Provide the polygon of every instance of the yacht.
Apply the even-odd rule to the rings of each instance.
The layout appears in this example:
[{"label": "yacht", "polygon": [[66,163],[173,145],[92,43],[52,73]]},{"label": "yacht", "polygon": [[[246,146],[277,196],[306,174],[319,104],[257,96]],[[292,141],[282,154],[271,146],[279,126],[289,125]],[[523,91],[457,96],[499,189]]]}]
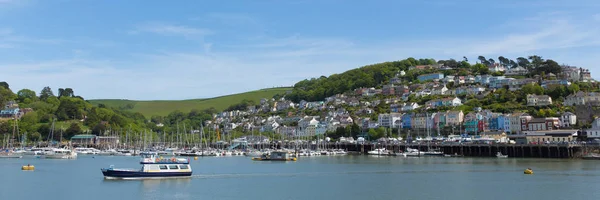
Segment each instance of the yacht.
[{"label": "yacht", "polygon": [[159,157],[157,153],[154,152],[150,153],[140,153],[142,158],[140,162],[142,166],[141,169],[115,169],[112,165],[108,168],[102,168],[101,170],[105,179],[145,179],[168,178],[189,178],[192,174],[192,170],[190,164],[189,159],[172,157],[170,158],[165,158]]},{"label": "yacht", "polygon": [[114,149],[109,149],[102,151],[97,155],[108,156],[117,156],[122,155],[122,153]]},{"label": "yacht", "polygon": [[389,151],[384,148],[380,148],[366,152],[370,155],[388,155],[389,153]]},{"label": "yacht", "polygon": [[444,154],[443,152],[437,149],[432,149],[426,152],[423,152],[423,155],[426,156],[443,156]]},{"label": "yacht", "polygon": [[93,148],[78,147],[74,149],[77,154],[90,155],[94,155],[99,153],[101,151],[94,148]]},{"label": "yacht", "polygon": [[53,151],[44,155],[44,158],[49,159],[75,159],[77,158],[77,154],[76,152],[69,149],[59,148],[55,148],[51,150]]},{"label": "yacht", "polygon": [[417,157],[424,156],[425,154],[425,152],[422,152],[417,149],[408,148],[408,146],[406,152],[398,154],[396,154],[401,156],[408,157]]},{"label": "yacht", "polygon": [[0,158],[22,158],[22,155],[9,150],[5,150],[5,151],[0,152]]},{"label": "yacht", "polygon": [[508,156],[509,155],[504,155],[500,152],[497,152],[496,157],[499,158],[507,158]]}]

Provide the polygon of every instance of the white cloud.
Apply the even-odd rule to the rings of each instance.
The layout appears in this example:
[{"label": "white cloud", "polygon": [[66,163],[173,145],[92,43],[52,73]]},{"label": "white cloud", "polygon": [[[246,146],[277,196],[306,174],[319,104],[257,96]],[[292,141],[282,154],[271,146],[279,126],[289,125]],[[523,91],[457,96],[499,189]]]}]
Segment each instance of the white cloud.
[{"label": "white cloud", "polygon": [[128,33],[133,34],[138,34],[144,32],[154,33],[157,34],[171,36],[197,37],[201,37],[213,34],[215,33],[209,29],[195,28],[179,25],[175,25],[160,23],[147,23],[136,26],[136,29],[128,32]]},{"label": "white cloud", "polygon": [[600,23],[600,14],[595,14],[594,16],[593,14],[593,18],[595,21],[599,21]]}]

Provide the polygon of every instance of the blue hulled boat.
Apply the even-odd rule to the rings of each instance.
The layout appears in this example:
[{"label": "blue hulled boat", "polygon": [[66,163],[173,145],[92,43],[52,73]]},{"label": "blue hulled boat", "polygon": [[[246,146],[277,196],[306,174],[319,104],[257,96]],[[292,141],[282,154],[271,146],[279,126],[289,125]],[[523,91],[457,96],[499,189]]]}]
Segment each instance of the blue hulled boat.
[{"label": "blue hulled boat", "polygon": [[158,156],[157,153],[140,153],[142,158],[140,162],[142,169],[116,169],[111,166],[108,168],[102,168],[101,171],[106,179],[140,179],[163,178],[182,178],[191,177],[192,173],[192,170],[188,159],[171,157],[172,158],[163,158]]}]

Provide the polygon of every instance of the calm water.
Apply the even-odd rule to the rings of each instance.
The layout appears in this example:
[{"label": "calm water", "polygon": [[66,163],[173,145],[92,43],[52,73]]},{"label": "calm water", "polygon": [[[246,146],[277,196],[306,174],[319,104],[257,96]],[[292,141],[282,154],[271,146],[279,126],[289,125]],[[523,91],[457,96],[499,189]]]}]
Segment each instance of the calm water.
[{"label": "calm water", "polygon": [[[415,158],[348,156],[302,158],[296,162],[257,162],[245,157],[200,158],[196,161],[192,161],[194,176],[189,179],[141,180],[104,180],[99,169],[113,164],[117,167],[138,168],[138,157],[104,157],[81,156],[76,160],[48,160],[32,158],[0,160],[0,199],[54,199],[67,200],[71,199],[98,200],[133,199],[282,199],[448,199],[464,200],[469,199],[597,199],[600,195],[600,162],[579,160],[517,159],[446,158]],[[34,172],[21,171],[20,167],[28,163],[37,166]],[[534,169],[535,175],[523,175],[523,170],[528,167]]]}]

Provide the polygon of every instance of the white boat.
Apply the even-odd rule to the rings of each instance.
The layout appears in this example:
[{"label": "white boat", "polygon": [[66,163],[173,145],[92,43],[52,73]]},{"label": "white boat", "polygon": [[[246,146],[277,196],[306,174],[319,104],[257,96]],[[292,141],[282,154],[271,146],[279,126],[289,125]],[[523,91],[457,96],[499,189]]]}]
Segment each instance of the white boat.
[{"label": "white boat", "polygon": [[114,149],[110,149],[102,151],[97,155],[106,156],[117,156],[122,155],[122,153]]},{"label": "white boat", "polygon": [[423,155],[426,156],[443,156],[444,154],[444,153],[438,150],[433,149],[426,152],[423,152]]},{"label": "white boat", "polygon": [[154,152],[149,153],[141,153],[142,159],[140,162],[142,169],[115,169],[112,165],[108,168],[101,169],[105,179],[145,179],[168,178],[188,178],[192,176],[192,171],[189,159],[171,157],[173,158],[164,158],[160,157]]},{"label": "white boat", "polygon": [[55,148],[49,153],[44,155],[44,158],[49,159],[75,159],[77,158],[77,154],[76,152],[69,149],[59,148]]},{"label": "white boat", "polygon": [[500,152],[497,152],[496,157],[499,158],[507,158],[508,156],[509,155],[504,155]]},{"label": "white boat", "polygon": [[380,148],[366,152],[370,155],[388,155],[389,153],[389,151],[384,148]]},{"label": "white boat", "polygon": [[18,154],[13,152],[14,151],[7,150],[6,151],[0,152],[0,158],[22,158],[22,154]]},{"label": "white boat", "polygon": [[417,149],[407,148],[406,152],[404,152],[396,155],[407,157],[417,157],[424,156],[425,154],[425,152],[422,152]]},{"label": "white boat", "polygon": [[248,151],[248,153],[247,151],[245,155],[249,157],[259,157],[263,155],[263,152],[256,150],[252,151]]},{"label": "white boat", "polygon": [[74,149],[75,151],[78,155],[94,155],[100,153],[101,151],[97,149],[93,148],[78,147]]}]

